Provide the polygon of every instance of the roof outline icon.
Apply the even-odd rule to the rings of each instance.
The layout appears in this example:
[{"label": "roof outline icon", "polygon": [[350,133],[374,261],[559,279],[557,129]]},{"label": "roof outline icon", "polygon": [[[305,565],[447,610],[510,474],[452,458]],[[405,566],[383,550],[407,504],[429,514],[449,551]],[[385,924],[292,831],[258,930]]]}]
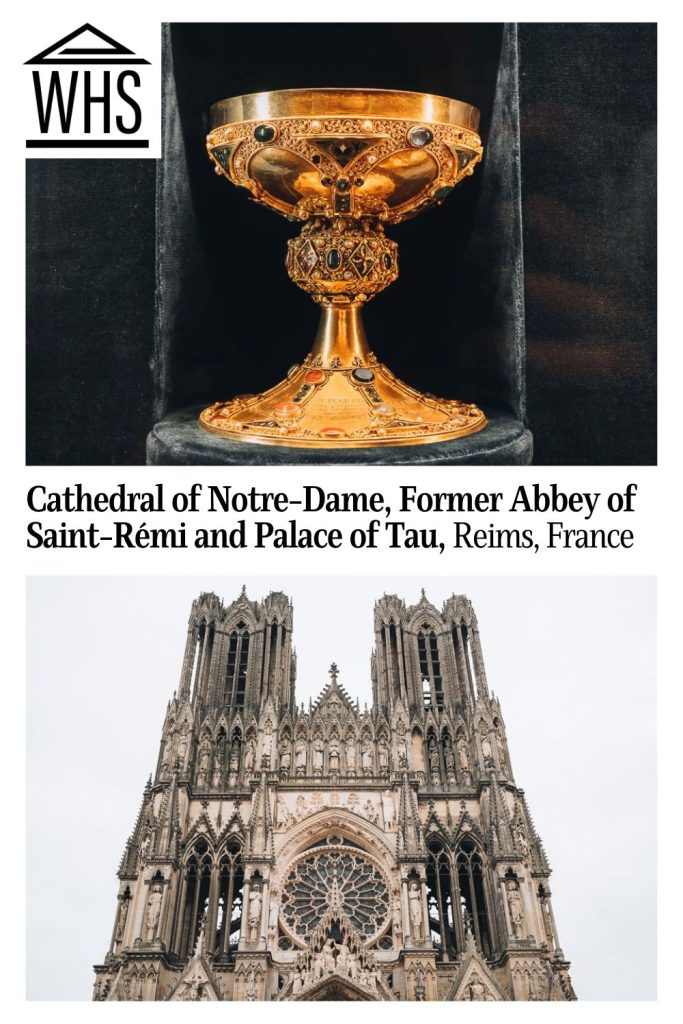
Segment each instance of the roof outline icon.
[{"label": "roof outline icon", "polygon": [[[25,62],[25,64],[98,64],[151,64],[146,59],[134,56],[134,52],[89,23],[84,23],[80,27]],[[96,35],[107,47],[67,47],[66,45],[86,32]]]}]

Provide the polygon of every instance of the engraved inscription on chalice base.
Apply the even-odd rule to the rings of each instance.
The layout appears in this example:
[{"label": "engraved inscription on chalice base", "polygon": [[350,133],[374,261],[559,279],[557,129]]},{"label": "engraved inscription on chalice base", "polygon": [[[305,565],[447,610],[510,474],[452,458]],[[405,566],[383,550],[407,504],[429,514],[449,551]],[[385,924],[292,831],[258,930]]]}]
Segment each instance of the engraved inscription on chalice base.
[{"label": "engraved inscription on chalice base", "polygon": [[331,424],[336,423],[342,424],[355,422],[359,414],[367,414],[367,404],[359,397],[327,397],[322,394],[316,414],[330,421]]},{"label": "engraved inscription on chalice base", "polygon": [[462,179],[472,173],[483,152],[478,131],[479,112],[469,104],[438,96],[389,90],[315,89],[252,94],[218,102],[211,108],[212,128],[206,143],[215,170],[257,201],[301,226],[300,235],[288,243],[286,266],[289,277],[321,307],[320,327],[309,356],[289,371],[286,378],[262,394],[215,403],[199,415],[202,428],[235,440],[304,447],[367,447],[429,443],[453,439],[482,429],[488,420],[479,408],[462,402],[423,395],[398,380],[369,350],[361,318],[362,306],[398,278],[398,247],[384,229],[444,200]]}]

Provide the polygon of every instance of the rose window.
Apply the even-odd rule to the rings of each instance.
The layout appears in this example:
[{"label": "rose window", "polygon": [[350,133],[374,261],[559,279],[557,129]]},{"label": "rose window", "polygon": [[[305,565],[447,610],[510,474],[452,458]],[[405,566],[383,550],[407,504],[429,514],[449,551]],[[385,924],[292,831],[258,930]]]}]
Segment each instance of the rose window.
[{"label": "rose window", "polygon": [[362,939],[367,941],[378,934],[387,922],[390,906],[388,887],[384,875],[373,863],[357,850],[345,847],[313,851],[301,858],[289,874],[283,886],[281,904],[281,915],[287,927],[300,938],[307,939],[329,908],[341,910],[351,922]]}]

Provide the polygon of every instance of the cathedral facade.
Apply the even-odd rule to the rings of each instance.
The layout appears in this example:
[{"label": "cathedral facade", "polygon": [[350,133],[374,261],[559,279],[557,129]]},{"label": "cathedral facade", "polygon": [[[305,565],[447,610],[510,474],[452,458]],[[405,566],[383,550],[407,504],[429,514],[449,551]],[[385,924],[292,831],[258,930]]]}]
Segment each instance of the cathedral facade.
[{"label": "cathedral facade", "polygon": [[141,806],[121,861],[114,923],[108,952],[96,971],[95,1000],[491,1000],[571,1000],[575,998],[553,915],[548,862],[521,789],[515,782],[500,704],[489,692],[475,613],[467,598],[453,595],[439,611],[424,597],[413,607],[394,596],[383,596],[374,607],[375,649],[371,655],[372,708],[362,707],[349,697],[333,664],[328,684],[307,708],[296,703],[291,601],[281,592],[253,602],[244,594],[227,606],[215,594],[201,594],[192,605],[180,683],[166,711],[156,769],[145,788]]}]

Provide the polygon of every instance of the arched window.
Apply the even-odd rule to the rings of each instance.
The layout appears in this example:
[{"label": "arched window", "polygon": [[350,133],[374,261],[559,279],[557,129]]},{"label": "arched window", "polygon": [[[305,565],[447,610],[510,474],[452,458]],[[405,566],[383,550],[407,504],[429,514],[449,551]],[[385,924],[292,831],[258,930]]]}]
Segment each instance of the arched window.
[{"label": "arched window", "polygon": [[462,642],[462,649],[463,653],[470,686],[470,690],[474,699],[476,699],[476,688],[475,684],[476,678],[470,634],[467,624],[462,620],[460,624],[460,631]]},{"label": "arched window", "polygon": [[212,861],[207,842],[201,839],[196,842],[192,853],[187,862],[185,898],[179,955],[183,957],[190,955],[194,948],[203,918],[208,906]]},{"label": "arched window", "polygon": [[243,707],[245,698],[250,641],[250,635],[244,622],[240,621],[229,636],[229,640],[224,693],[224,702],[232,707]]},{"label": "arched window", "polygon": [[457,954],[457,941],[455,921],[454,892],[449,853],[438,842],[431,842],[428,847],[427,876],[427,896],[430,936],[442,959],[446,956],[453,957]]},{"label": "arched window", "polygon": [[273,621],[270,627],[269,655],[268,666],[268,691],[272,693],[275,688],[277,680],[277,659],[278,637],[278,627],[277,622]]},{"label": "arched window", "polygon": [[200,675],[203,661],[202,656],[204,644],[206,628],[206,624],[202,622],[199,627],[195,643],[191,673],[190,696],[192,700],[198,692]]},{"label": "arched window", "polygon": [[218,902],[214,948],[217,955],[227,958],[231,957],[239,942],[242,908],[244,877],[241,845],[235,841],[231,841],[219,862],[219,879]]},{"label": "arched window", "polygon": [[438,647],[438,642],[435,631],[425,622],[418,632],[418,653],[420,672],[423,682],[423,694],[426,707],[430,706],[427,702],[427,689],[424,682],[428,682],[433,703],[438,707],[443,707],[444,699],[442,678]]},{"label": "arched window", "polygon": [[456,860],[459,891],[471,924],[478,947],[485,956],[490,956],[492,951],[491,935],[485,895],[483,861],[474,843],[470,840],[464,840],[460,845]]}]

